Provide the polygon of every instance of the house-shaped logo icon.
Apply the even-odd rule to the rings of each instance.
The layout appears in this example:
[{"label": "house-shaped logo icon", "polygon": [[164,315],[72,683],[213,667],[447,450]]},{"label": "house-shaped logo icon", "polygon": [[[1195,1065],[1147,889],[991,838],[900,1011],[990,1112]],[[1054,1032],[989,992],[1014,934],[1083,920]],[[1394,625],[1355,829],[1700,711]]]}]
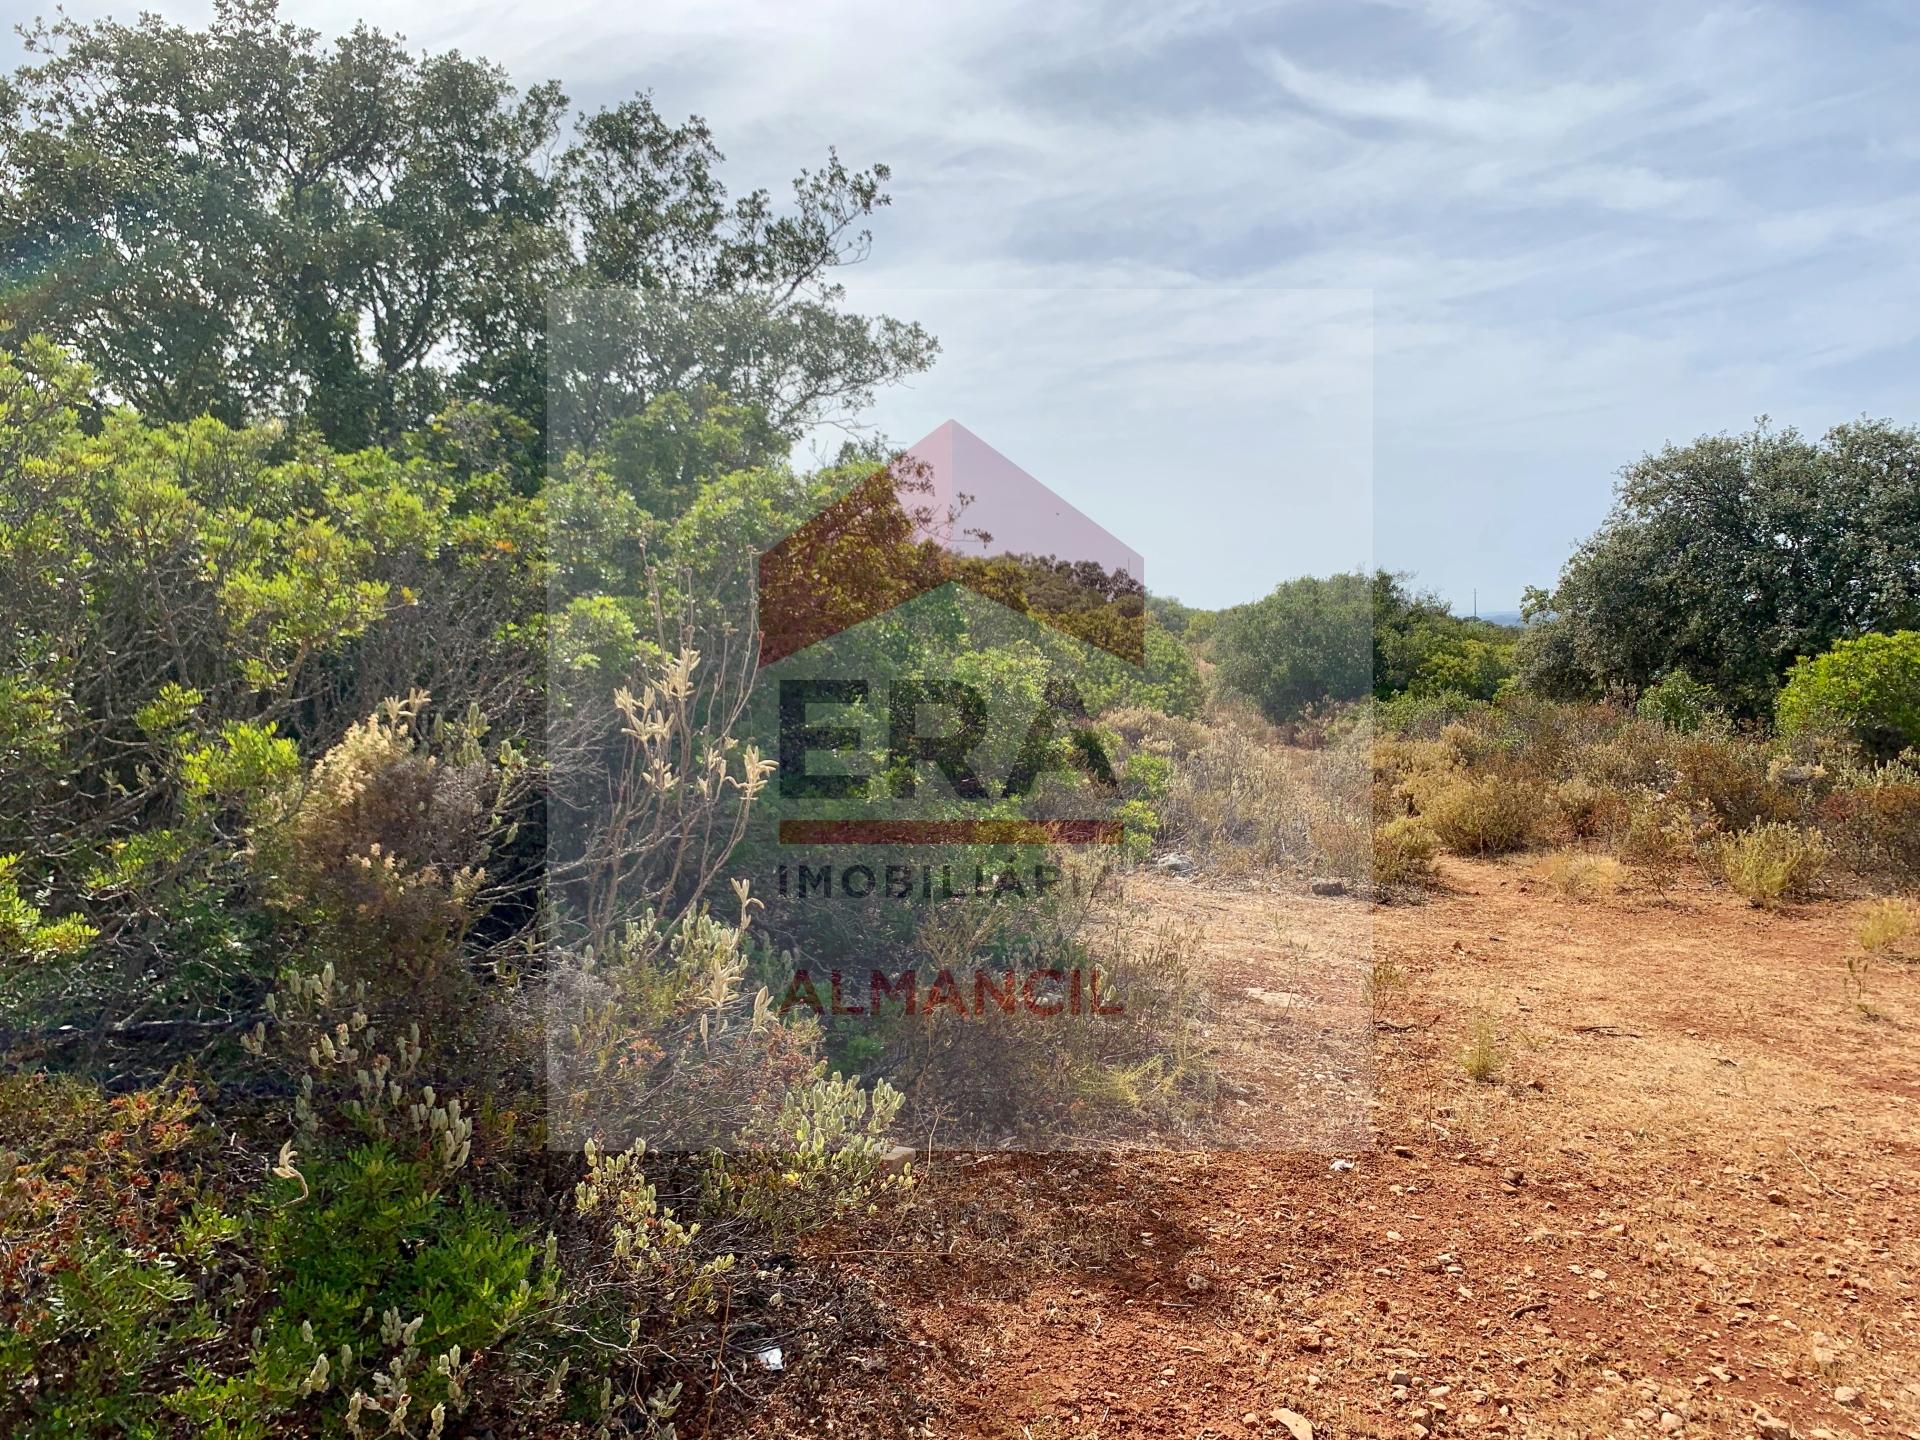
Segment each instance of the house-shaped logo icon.
[{"label": "house-shaped logo icon", "polygon": [[947,421],[759,557],[760,665],[771,665],[948,583],[956,583],[1139,666],[1145,659],[1144,567],[1141,556],[957,422]]}]

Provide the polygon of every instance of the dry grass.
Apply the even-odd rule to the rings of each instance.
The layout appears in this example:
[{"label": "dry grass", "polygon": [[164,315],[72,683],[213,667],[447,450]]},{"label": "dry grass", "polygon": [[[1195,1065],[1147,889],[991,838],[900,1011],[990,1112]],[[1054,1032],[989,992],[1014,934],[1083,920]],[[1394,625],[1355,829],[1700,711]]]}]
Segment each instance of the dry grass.
[{"label": "dry grass", "polygon": [[1568,899],[1579,901],[1597,900],[1617,894],[1625,885],[1626,871],[1619,861],[1611,857],[1578,852],[1560,852],[1548,857],[1533,872],[1557,893]]},{"label": "dry grass", "polygon": [[1507,1063],[1508,1053],[1493,1015],[1482,1009],[1470,1015],[1465,1044],[1461,1054],[1461,1063],[1468,1077],[1478,1084],[1490,1083],[1497,1079]]},{"label": "dry grass", "polygon": [[1855,927],[1854,937],[1863,952],[1873,956],[1903,954],[1916,928],[1916,921],[1913,907],[1905,901],[1886,899],[1869,905]]},{"label": "dry grass", "polygon": [[1782,823],[1766,823],[1719,840],[1715,852],[1720,871],[1729,886],[1756,906],[1769,908],[1784,902],[1810,898],[1816,891],[1832,857],[1832,848],[1817,829]]}]

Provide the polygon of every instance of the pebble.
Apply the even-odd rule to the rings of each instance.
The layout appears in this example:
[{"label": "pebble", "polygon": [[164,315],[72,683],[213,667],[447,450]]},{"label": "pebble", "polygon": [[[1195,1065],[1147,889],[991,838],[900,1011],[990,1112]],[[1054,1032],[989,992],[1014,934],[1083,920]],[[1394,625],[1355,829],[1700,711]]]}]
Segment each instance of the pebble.
[{"label": "pebble", "polygon": [[1271,1414],[1271,1418],[1284,1427],[1295,1440],[1313,1440],[1314,1433],[1312,1425],[1304,1417],[1289,1409],[1277,1408]]},{"label": "pebble", "polygon": [[1859,1405],[1861,1398],[1860,1392],[1855,1386],[1839,1386],[1834,1392],[1833,1398],[1839,1405],[1852,1407]]}]

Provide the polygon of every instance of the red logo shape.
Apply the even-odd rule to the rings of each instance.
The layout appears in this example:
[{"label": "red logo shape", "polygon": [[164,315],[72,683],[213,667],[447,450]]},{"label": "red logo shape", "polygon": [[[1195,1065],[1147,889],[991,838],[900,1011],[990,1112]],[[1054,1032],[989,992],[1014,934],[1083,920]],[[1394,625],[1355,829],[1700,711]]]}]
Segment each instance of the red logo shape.
[{"label": "red logo shape", "polygon": [[760,665],[772,664],[952,581],[1139,666],[1144,662],[1145,606],[1142,557],[955,421],[948,421],[765,553],[759,559]]}]

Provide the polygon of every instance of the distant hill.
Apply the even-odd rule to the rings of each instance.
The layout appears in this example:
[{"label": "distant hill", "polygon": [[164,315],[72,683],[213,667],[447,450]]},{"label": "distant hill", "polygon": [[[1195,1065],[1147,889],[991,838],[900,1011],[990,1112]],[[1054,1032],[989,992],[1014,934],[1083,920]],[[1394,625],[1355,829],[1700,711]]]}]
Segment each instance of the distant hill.
[{"label": "distant hill", "polygon": [[1478,618],[1497,625],[1518,627],[1523,624],[1522,615],[1517,611],[1496,611],[1481,614]]}]

